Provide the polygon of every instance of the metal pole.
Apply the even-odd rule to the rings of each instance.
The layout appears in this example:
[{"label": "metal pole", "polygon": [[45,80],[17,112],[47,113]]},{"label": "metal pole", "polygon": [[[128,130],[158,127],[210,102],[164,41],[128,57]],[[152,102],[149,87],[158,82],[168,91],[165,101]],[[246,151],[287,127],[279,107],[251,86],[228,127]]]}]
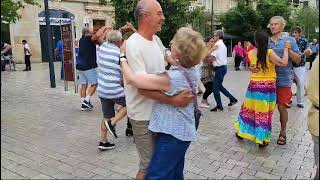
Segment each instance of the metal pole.
[{"label": "metal pole", "polygon": [[214,6],[213,4],[214,2],[213,1],[215,0],[212,0],[211,5],[211,36],[213,33],[213,29],[214,31],[213,27],[214,13],[214,8],[213,10]]},{"label": "metal pole", "polygon": [[75,37],[74,26],[74,21],[72,17],[71,20],[71,29],[72,39],[71,37],[72,42],[72,46],[73,58],[73,65],[74,75],[74,79],[75,93],[78,93],[77,75],[76,64],[76,54],[75,45],[74,47],[75,39],[74,41]]},{"label": "metal pole", "polygon": [[51,88],[55,88],[56,87],[55,78],[54,65],[53,61],[54,59],[52,49],[52,36],[50,22],[50,18],[48,6],[48,0],[44,0],[45,9],[45,13],[46,27],[48,39],[48,48],[47,48],[49,52],[48,51],[49,59],[49,64],[50,78],[50,82]]}]

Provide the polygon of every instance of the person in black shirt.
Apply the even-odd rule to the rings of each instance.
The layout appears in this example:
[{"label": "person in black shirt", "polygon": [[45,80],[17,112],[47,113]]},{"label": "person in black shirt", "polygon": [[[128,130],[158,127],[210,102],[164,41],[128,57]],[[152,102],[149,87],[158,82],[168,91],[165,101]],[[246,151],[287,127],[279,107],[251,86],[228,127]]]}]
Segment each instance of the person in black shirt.
[{"label": "person in black shirt", "polygon": [[[84,28],[82,32],[82,36],[80,40],[79,41],[79,55],[78,53],[79,60],[76,66],[77,71],[78,69],[79,77],[79,81],[81,85],[80,94],[82,103],[81,108],[82,112],[84,110],[91,110],[93,107],[90,101],[91,97],[95,93],[97,85],[97,74],[96,70],[97,66],[96,57],[96,45],[99,44],[106,31],[110,29],[105,26],[100,29],[94,34],[93,35],[93,30],[87,27]],[[90,85],[88,94],[86,94],[88,84],[89,85]]]}]

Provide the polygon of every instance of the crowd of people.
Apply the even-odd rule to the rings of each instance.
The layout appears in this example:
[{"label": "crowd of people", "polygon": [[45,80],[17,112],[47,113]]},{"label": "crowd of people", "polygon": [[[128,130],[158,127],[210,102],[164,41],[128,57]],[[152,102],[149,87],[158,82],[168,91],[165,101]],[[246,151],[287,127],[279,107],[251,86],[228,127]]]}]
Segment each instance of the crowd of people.
[{"label": "crowd of people", "polygon": [[[166,48],[159,37],[155,34],[160,31],[165,19],[161,6],[156,0],[140,0],[137,5],[134,14],[138,25],[137,31],[131,23],[126,24],[118,30],[105,26],[95,32],[89,27],[83,28],[78,50],[76,68],[79,75],[81,106],[82,111],[92,110],[91,98],[96,91],[100,100],[103,114],[100,126],[101,139],[97,148],[104,150],[112,149],[116,146],[107,137],[108,133],[117,139],[116,124],[127,116],[127,123],[126,136],[133,135],[140,160],[136,179],[183,179],[183,172],[186,152],[191,142],[197,141],[197,131],[201,114],[200,108],[208,108],[213,107],[210,112],[224,111],[220,92],[226,96],[229,100],[228,106],[232,106],[239,101],[223,85],[224,78],[227,72],[227,48],[223,40],[225,33],[221,30],[217,30],[209,37],[205,39],[200,34],[189,27],[182,27],[178,29],[171,42],[170,48]],[[292,83],[296,84],[297,107],[304,108],[304,98],[306,88],[312,104],[309,114],[309,129],[315,144],[314,149],[316,164],[319,170],[319,55],[319,47],[315,39],[310,45],[299,27],[294,27],[290,33],[283,32],[287,22],[280,16],[275,16],[270,19],[268,27],[271,32],[271,37],[264,31],[255,32],[253,43],[248,42],[245,48],[240,41],[233,49],[233,55],[235,59],[235,70],[239,72],[241,61],[247,66],[251,74],[250,81],[238,117],[234,122],[235,136],[240,140],[247,139],[253,141],[262,148],[268,145],[271,139],[273,114],[276,106],[280,115],[280,130],[277,145],[283,145],[287,144],[287,134],[288,110],[292,102]],[[31,71],[30,55],[30,46],[23,40],[26,67],[25,71]],[[197,100],[197,91],[200,81],[205,88],[199,108]],[[308,80],[313,82],[305,85],[306,77],[306,69],[305,64],[309,60],[311,72]],[[214,107],[209,103],[208,98],[212,93],[216,103]],[[1,55],[9,50],[8,45],[2,43]],[[57,51],[59,59],[62,55],[61,41]]]}]

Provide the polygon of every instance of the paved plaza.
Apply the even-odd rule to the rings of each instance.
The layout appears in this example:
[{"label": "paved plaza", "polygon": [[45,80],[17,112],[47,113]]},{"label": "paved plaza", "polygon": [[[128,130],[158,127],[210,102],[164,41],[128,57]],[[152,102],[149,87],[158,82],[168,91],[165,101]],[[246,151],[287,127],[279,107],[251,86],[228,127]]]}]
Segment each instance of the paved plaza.
[{"label": "paved plaza", "polygon": [[[56,80],[57,88],[50,88],[48,63],[32,64],[32,71],[23,72],[24,65],[18,65],[19,71],[6,71],[1,73],[1,179],[129,179],[134,178],[138,168],[138,156],[132,137],[125,137],[126,120],[120,122],[117,126],[118,140],[110,137],[110,141],[116,143],[116,149],[104,151],[98,150],[97,146],[100,139],[100,122],[102,118],[101,104],[97,96],[94,96],[92,102],[95,110],[88,112],[80,112],[80,95],[75,93],[73,83],[69,82],[69,91],[64,91],[64,83],[60,79],[60,63],[55,63]],[[279,146],[276,142],[279,132],[279,115],[276,109],[273,119],[272,141],[265,149],[261,149],[252,142],[246,140],[240,141],[236,138],[232,123],[236,120],[249,80],[249,73],[245,71],[235,71],[230,66],[224,82],[226,88],[239,99],[238,103],[231,108],[227,107],[228,99],[222,96],[225,108],[224,112],[211,112],[207,109],[203,109],[204,115],[200,123],[198,141],[191,144],[186,156],[185,179],[311,179],[316,171],[313,154],[313,143],[307,128],[307,111],[310,105],[307,100],[305,109],[296,108],[295,97],[292,106],[289,110],[289,120],[287,136],[287,145]],[[213,103],[213,97],[210,96],[209,101]]]}]

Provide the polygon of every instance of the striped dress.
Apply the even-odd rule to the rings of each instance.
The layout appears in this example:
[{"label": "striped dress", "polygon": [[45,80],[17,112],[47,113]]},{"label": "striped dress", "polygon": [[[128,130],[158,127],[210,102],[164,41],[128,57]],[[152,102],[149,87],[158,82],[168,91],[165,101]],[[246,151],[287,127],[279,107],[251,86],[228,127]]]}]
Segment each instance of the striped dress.
[{"label": "striped dress", "polygon": [[[258,144],[263,144],[263,142],[270,142],[271,136],[272,121],[272,117],[276,103],[276,76],[275,65],[269,59],[270,54],[271,50],[269,49],[267,52],[267,68],[264,73],[261,67],[260,71],[256,73],[252,73],[249,85],[237,120],[234,124],[234,128],[236,129],[237,133],[240,137],[254,141]],[[256,66],[257,62],[257,57],[253,50],[248,55],[251,65]]]},{"label": "striped dress", "polygon": [[100,98],[109,99],[116,99],[120,98],[125,97],[124,90],[122,86],[122,77],[121,68],[119,64],[120,52],[120,48],[113,44],[105,42],[98,48],[97,49],[97,53],[98,75],[98,82],[97,93]]}]

